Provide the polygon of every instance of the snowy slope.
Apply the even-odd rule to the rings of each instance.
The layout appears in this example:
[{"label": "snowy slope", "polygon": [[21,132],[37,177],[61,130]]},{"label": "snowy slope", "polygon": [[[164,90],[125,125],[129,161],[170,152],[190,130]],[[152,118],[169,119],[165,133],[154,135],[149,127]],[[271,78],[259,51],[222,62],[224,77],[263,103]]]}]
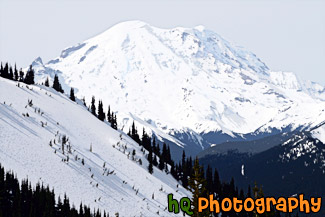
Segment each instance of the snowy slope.
[{"label": "snowy slope", "polygon": [[[8,170],[12,170],[17,174],[19,179],[27,177],[34,184],[41,182],[54,188],[56,193],[62,196],[66,192],[71,201],[77,206],[82,202],[94,208],[104,209],[112,215],[117,212],[122,216],[159,216],[173,216],[166,211],[167,203],[167,193],[173,193],[177,199],[190,194],[185,189],[179,186],[175,179],[155,168],[152,176],[147,171],[148,163],[138,145],[125,134],[114,130],[106,123],[100,121],[88,112],[84,106],[71,101],[65,96],[43,86],[28,86],[21,84],[19,88],[15,82],[0,78],[0,163]],[[63,152],[61,143],[65,134],[68,139]],[[135,160],[132,160],[132,155],[126,156],[136,150]],[[32,100],[32,106],[28,106],[28,100]],[[142,159],[143,165],[139,164],[138,159]],[[68,145],[72,146],[70,151]],[[89,151],[92,145],[92,152]],[[81,164],[84,158],[84,165]]]},{"label": "snowy slope", "polygon": [[[62,51],[61,55],[45,64],[39,58],[34,61],[33,65],[37,72],[37,78],[39,82],[43,82],[47,76],[53,77],[55,73],[65,82],[64,89],[69,92],[69,86],[77,88],[77,95],[81,97],[85,96],[88,103],[93,95],[103,100],[104,105],[110,104],[114,111],[118,111],[118,123],[127,131],[133,120],[140,126],[144,126],[159,137],[171,141],[187,150],[194,149],[199,150],[211,145],[205,137],[208,133],[217,132],[234,137],[240,135],[256,133],[271,133],[273,129],[281,130],[288,127],[292,129],[312,126],[325,119],[325,88],[316,83],[299,79],[293,72],[275,72],[271,70],[254,54],[227,41],[217,34],[200,26],[189,28],[160,29],[140,21],[130,21],[118,24],[99,35]],[[189,144],[189,140],[184,138],[184,133],[194,143],[194,147]]]}]

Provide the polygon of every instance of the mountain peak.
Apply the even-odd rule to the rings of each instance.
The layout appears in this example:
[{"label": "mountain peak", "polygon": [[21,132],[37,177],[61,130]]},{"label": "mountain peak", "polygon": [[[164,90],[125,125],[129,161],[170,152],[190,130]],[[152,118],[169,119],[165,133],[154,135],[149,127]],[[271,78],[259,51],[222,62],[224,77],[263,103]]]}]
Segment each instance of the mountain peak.
[{"label": "mountain peak", "polygon": [[202,32],[206,29],[205,26],[201,25],[199,25],[195,27],[196,30],[197,28],[197,30]]},{"label": "mountain peak", "polygon": [[112,37],[112,35],[117,35],[115,34],[124,35],[133,31],[138,30],[144,27],[149,27],[151,26],[147,23],[139,20],[128,20],[130,21],[126,21],[118,23],[114,25],[98,35],[94,37],[87,40],[88,41],[93,39],[98,38],[106,39]]},{"label": "mountain peak", "polygon": [[110,29],[114,29],[116,28],[129,30],[131,29],[140,28],[144,26],[149,26],[149,24],[143,21],[139,20],[128,20],[130,21],[126,21],[118,23],[111,27]]},{"label": "mountain peak", "polygon": [[37,65],[43,65],[43,62],[41,57],[38,57],[32,62],[32,66]]},{"label": "mountain peak", "polygon": [[[82,47],[86,43],[92,46],[98,46],[112,50],[112,48],[121,49],[127,52],[133,51],[140,49],[141,53],[146,52],[146,55],[154,55],[161,53],[161,49],[167,51],[171,51],[176,55],[188,61],[195,61],[197,66],[204,64],[210,65],[209,70],[217,72],[224,71],[227,67],[248,70],[263,74],[267,74],[269,69],[265,64],[252,53],[227,41],[216,33],[207,29],[201,25],[193,28],[177,27],[170,29],[157,28],[139,20],[133,21],[126,21],[115,25],[104,32],[74,47],[64,50],[73,51]],[[63,58],[66,58],[66,52],[63,52]],[[127,48],[131,48],[131,44],[133,49],[126,51]]]},{"label": "mountain peak", "polygon": [[[258,132],[269,132],[273,129],[307,127],[323,114],[324,102],[319,103],[317,98],[322,92],[323,88],[317,87],[318,92],[314,91],[315,85],[311,84],[306,87],[304,82],[299,80],[293,73],[273,73],[255,54],[240,47],[234,45],[212,31],[202,26],[191,28],[178,27],[171,29],[156,28],[142,21],[127,21],[116,25],[101,34],[62,51],[60,56],[50,61],[35,71],[45,74],[59,74],[63,88],[71,86],[78,89],[77,95],[89,101],[93,95],[101,99],[117,111],[120,123],[127,130],[134,120],[141,126],[146,127],[146,131],[154,133],[160,138],[164,138],[177,144],[182,148],[189,142],[183,138],[189,138],[196,143],[199,149],[209,146],[208,141],[201,137],[211,132],[221,132],[232,137],[239,134],[246,134]],[[176,138],[176,134],[188,133],[190,136]],[[43,82],[44,76],[38,76],[38,83]]]}]

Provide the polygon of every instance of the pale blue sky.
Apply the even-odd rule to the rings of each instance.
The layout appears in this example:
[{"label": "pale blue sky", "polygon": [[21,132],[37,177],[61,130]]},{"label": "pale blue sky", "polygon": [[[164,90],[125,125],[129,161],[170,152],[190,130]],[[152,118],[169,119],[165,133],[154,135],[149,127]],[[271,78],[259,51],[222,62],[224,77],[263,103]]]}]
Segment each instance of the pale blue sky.
[{"label": "pale blue sky", "polygon": [[41,56],[45,62],[59,55],[62,49],[80,42],[98,34],[119,22],[129,20],[141,20],[157,27],[170,28],[178,26],[191,27],[198,25],[203,25],[219,34],[228,40],[240,45],[253,52],[273,70],[292,71],[304,79],[313,80],[325,85],[325,1],[319,0],[115,0],[35,0],[31,1],[25,0],[0,0],[0,60],[14,62],[19,66],[25,67],[33,61],[36,57]]}]

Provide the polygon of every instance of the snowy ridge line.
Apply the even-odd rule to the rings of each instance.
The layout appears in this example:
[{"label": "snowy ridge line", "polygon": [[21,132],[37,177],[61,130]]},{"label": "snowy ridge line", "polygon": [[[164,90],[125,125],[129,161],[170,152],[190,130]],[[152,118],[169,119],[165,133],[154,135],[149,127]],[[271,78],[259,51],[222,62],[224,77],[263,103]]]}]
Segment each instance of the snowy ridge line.
[{"label": "snowy ridge line", "polygon": [[325,126],[325,120],[323,121],[322,122],[318,124],[314,127],[307,131],[309,131],[310,132],[319,128],[323,126],[324,124]]}]

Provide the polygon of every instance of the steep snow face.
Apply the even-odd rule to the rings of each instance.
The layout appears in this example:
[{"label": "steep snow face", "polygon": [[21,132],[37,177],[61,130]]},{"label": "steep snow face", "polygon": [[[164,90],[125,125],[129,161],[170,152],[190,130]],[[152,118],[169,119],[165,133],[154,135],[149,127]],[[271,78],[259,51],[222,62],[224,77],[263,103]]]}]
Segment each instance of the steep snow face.
[{"label": "steep snow face", "polygon": [[[148,163],[138,144],[137,144],[125,134],[114,130],[106,123],[100,121],[90,113],[83,105],[73,102],[63,95],[59,94],[51,88],[46,88],[42,86],[27,86],[21,83],[19,88],[17,83],[0,78],[0,163],[8,170],[12,170],[17,174],[19,179],[28,178],[34,185],[39,182],[54,188],[56,193],[62,196],[65,192],[76,207],[81,202],[94,208],[109,211],[110,216],[114,216],[117,212],[122,216],[174,216],[166,210],[167,204],[167,194],[172,193],[178,198],[191,195],[188,191],[181,187],[173,177],[155,168],[152,175],[147,172]],[[64,146],[62,145],[65,135],[67,139]],[[131,155],[134,149],[137,155]],[[142,164],[138,163],[141,158]]]},{"label": "steep snow face", "polygon": [[235,134],[246,134],[260,132],[268,132],[275,128],[280,130],[289,126],[293,128],[306,127],[325,119],[324,87],[311,82],[301,81],[294,73],[273,72],[258,58],[252,53],[225,40],[217,34],[202,27],[188,28],[160,29],[139,21],[131,21],[118,24],[101,34],[77,45],[63,50],[60,56],[44,64],[39,60],[34,62],[38,81],[42,82],[48,76],[52,77],[56,73],[64,83],[63,88],[68,92],[69,86],[77,88],[77,96],[84,97],[89,102],[92,95],[103,100],[105,106],[110,104],[112,109],[119,112],[118,116],[119,126],[123,126],[126,131],[134,120],[149,131],[155,133],[158,137],[167,139],[182,147],[186,146],[184,138],[173,136],[187,133],[199,149],[210,146],[205,141],[204,134],[217,131],[231,136]]}]

